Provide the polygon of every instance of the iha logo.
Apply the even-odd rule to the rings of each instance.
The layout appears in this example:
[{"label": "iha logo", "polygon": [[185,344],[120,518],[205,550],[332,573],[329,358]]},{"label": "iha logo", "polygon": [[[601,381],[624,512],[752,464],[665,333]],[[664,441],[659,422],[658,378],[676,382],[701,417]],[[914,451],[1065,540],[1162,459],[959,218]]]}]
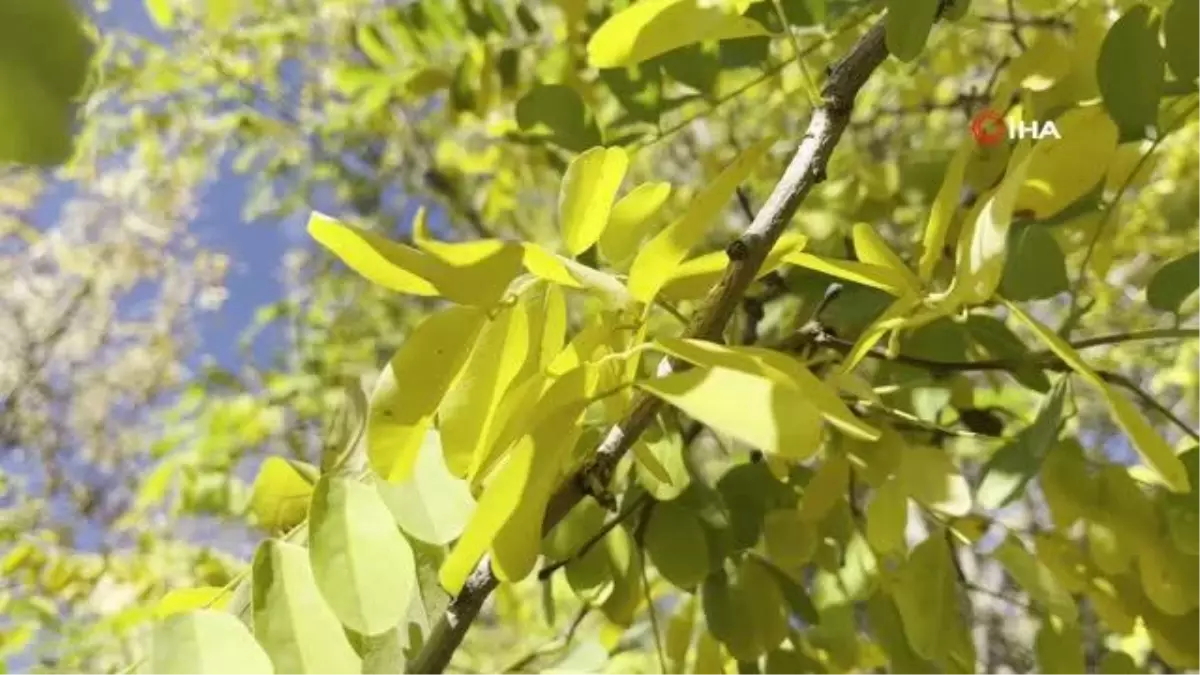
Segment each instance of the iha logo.
[{"label": "iha logo", "polygon": [[991,109],[984,109],[974,116],[970,125],[972,135],[978,144],[985,147],[992,146],[1007,138],[1011,140],[1030,138],[1037,140],[1048,138],[1061,139],[1061,135],[1053,121],[1039,122],[1006,121],[999,112]]}]

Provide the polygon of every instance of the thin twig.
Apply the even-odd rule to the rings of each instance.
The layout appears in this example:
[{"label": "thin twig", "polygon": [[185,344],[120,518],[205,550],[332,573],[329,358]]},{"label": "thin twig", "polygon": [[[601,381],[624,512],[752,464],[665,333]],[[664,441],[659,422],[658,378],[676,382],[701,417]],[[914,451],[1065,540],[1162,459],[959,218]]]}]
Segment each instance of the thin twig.
[{"label": "thin twig", "polygon": [[507,673],[521,672],[537,658],[562,651],[569,647],[582,623],[593,609],[591,605],[584,603],[576,614],[563,635],[548,642],[520,657],[500,672]]},{"label": "thin twig", "polygon": [[566,558],[548,564],[538,571],[538,580],[543,582],[559,569],[574,561],[582,558],[614,528],[627,520],[649,501],[649,494],[642,494],[628,507],[608,521],[577,550]]}]

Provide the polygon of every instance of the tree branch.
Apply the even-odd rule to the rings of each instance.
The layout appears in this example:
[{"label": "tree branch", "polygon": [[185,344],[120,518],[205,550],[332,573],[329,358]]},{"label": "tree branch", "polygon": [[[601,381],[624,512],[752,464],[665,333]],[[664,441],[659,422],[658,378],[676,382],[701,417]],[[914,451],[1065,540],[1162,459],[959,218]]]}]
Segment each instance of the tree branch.
[{"label": "tree branch", "polygon": [[[814,111],[807,130],[791,162],[749,228],[726,249],[731,261],[722,279],[710,293],[687,330],[686,337],[720,341],[725,326],[765,260],[766,254],[788,227],[800,205],[812,189],[826,178],[826,166],[849,121],[854,99],[871,74],[887,58],[884,23],[880,20],[860,38],[848,54],[829,71],[821,106]],[[587,494],[604,494],[616,466],[663,405],[659,399],[640,393],[623,421],[612,427],[589,462],[550,499],[542,530],[549,531]],[[430,673],[442,671],[498,581],[491,570],[489,557],[484,558],[436,625],[422,651],[413,662],[413,672]],[[670,363],[660,370],[664,375],[673,369]]]}]

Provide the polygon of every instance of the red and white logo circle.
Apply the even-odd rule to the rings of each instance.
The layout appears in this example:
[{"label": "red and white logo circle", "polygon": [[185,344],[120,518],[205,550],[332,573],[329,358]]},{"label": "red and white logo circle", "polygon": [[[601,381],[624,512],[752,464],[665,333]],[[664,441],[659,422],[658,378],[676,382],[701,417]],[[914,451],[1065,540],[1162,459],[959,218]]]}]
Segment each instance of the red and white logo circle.
[{"label": "red and white logo circle", "polygon": [[975,115],[971,122],[970,127],[972,135],[978,144],[985,147],[994,145],[1002,141],[1007,135],[1006,123],[1000,113],[991,109],[984,109]]}]

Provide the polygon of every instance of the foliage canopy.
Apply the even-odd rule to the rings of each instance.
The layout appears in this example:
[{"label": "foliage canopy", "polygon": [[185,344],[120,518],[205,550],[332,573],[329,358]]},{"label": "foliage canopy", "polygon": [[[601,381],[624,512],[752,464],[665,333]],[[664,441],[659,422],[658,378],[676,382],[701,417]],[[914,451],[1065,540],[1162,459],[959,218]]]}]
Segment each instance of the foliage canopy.
[{"label": "foliage canopy", "polygon": [[[163,43],[117,32],[102,38],[73,151],[66,129],[87,57],[83,28],[57,17],[45,49],[0,47],[4,92],[38,90],[0,134],[0,158],[31,164],[66,162],[56,173],[131,213],[104,235],[86,214],[39,235],[20,225],[34,198],[14,197],[0,232],[14,318],[0,355],[4,446],[39,466],[6,468],[3,572],[11,582],[0,649],[23,668],[34,653],[46,669],[170,672],[798,672],[1153,671],[1200,668],[1200,448],[1197,444],[1198,41],[1196,0],[885,0],[472,1],[238,3],[146,1]],[[183,229],[197,187],[231,169],[248,175],[248,214],[282,221],[302,213],[312,242],[289,255],[282,300],[259,310],[256,331],[276,330],[278,360],[191,372],[182,356],[202,298],[219,290],[224,263]],[[160,283],[155,320],[138,325],[121,309],[140,281]],[[988,109],[1004,120],[1006,136],[986,143],[970,124]],[[155,226],[165,262],[113,269],[104,256],[135,260],[152,245]],[[37,195],[47,170],[13,169],[14,194]],[[79,307],[47,314],[45,298],[74,287]],[[104,541],[96,552],[74,537],[80,519]],[[136,376],[99,384],[114,361]]]}]

